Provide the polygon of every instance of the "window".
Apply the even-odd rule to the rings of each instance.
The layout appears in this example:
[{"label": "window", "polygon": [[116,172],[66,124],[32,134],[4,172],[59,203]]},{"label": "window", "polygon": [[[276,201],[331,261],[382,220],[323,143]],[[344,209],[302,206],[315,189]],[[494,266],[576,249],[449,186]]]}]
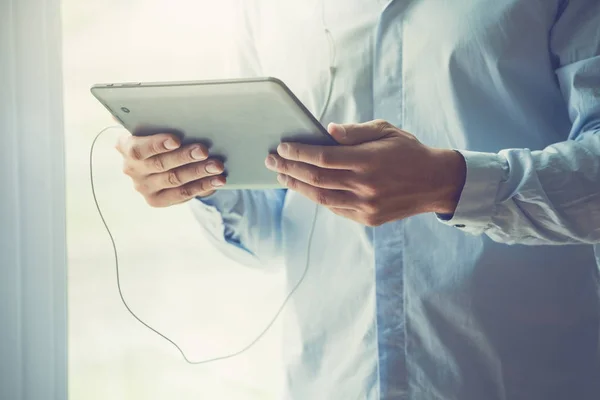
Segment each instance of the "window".
[{"label": "window", "polygon": [[0,148],[0,181],[2,185],[0,202],[0,324],[0,399],[30,400],[45,399],[62,400],[66,398],[66,298],[65,275],[66,254],[65,237],[64,177],[60,53],[60,31],[59,2],[55,0],[5,0],[0,5],[0,133],[3,144]]},{"label": "window", "polygon": [[[142,81],[195,80],[222,77],[222,67],[227,53],[223,39],[229,34],[228,15],[232,6],[228,1],[200,0],[153,0],[84,2],[79,0],[63,0],[63,47],[67,172],[67,189],[69,316],[69,400],[170,399],[279,399],[281,387],[280,330],[278,323],[252,350],[237,358],[205,365],[187,365],[174,347],[141,325],[128,314],[118,296],[112,247],[95,209],[90,192],[88,164],[89,148],[96,133],[114,121],[88,91],[94,83]],[[285,286],[281,275],[257,272],[235,264],[211,247],[186,205],[165,209],[151,209],[133,189],[130,180],[120,172],[121,159],[113,147],[120,130],[106,132],[98,142],[94,156],[95,183],[99,201],[116,241],[120,260],[123,292],[130,306],[142,319],[177,342],[191,359],[204,359],[226,354],[244,347],[264,328],[280,304]]]}]

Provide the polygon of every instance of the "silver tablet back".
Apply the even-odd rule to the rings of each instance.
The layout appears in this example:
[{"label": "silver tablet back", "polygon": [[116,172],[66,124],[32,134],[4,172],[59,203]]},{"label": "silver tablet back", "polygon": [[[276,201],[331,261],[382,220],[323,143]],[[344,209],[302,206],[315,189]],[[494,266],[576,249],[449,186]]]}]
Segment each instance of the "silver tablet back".
[{"label": "silver tablet back", "polygon": [[137,135],[150,135],[156,133],[175,133],[186,143],[201,142],[209,147],[211,156],[216,156],[225,162],[227,182],[223,189],[252,189],[280,187],[276,179],[276,174],[264,167],[264,161],[269,152],[274,152],[281,141],[294,141],[311,144],[330,145],[336,144],[323,127],[280,80],[273,78],[187,82],[113,84],[97,85],[92,88],[93,95],[131,132]]}]

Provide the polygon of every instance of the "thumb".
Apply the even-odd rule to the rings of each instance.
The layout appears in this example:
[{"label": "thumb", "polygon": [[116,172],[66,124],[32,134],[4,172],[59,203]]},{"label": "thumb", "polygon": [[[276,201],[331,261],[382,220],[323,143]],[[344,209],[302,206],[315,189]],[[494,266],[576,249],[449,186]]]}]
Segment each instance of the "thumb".
[{"label": "thumb", "polygon": [[355,145],[378,140],[395,132],[394,126],[383,120],[376,120],[364,123],[356,124],[342,124],[330,123],[327,129],[330,135],[339,143],[345,145]]}]

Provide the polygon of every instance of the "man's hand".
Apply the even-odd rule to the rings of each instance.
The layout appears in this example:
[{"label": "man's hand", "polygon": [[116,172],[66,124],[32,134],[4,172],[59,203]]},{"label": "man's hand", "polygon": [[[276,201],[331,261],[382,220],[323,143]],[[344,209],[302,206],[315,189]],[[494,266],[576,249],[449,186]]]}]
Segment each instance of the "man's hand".
[{"label": "man's hand", "polygon": [[397,128],[381,119],[363,124],[329,125],[328,132],[343,146],[317,146],[294,143],[281,143],[277,150],[278,154],[269,155],[265,161],[269,169],[279,172],[279,181],[287,187],[330,209],[335,213],[369,226],[376,226],[422,213],[433,212],[450,215],[454,212],[465,181],[466,168],[463,156],[454,151],[430,148],[422,144],[412,135]]},{"label": "man's hand", "polygon": [[225,177],[221,175],[224,170],[223,164],[218,160],[208,160],[208,150],[200,144],[195,144],[182,147],[178,138],[170,134],[157,134],[152,136],[140,137],[129,135],[121,137],[115,148],[124,156],[123,172],[132,178],[136,190],[142,194],[150,206],[157,207],[165,207],[181,203],[196,197],[202,197],[214,193],[214,188],[225,185]]}]

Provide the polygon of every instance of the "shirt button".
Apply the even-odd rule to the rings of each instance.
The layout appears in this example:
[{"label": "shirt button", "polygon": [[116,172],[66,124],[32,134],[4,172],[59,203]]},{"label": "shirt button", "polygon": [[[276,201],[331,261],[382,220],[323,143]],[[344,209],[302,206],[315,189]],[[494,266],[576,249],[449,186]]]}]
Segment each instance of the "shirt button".
[{"label": "shirt button", "polygon": [[463,224],[457,224],[453,226],[456,228],[464,228],[467,226]]}]

